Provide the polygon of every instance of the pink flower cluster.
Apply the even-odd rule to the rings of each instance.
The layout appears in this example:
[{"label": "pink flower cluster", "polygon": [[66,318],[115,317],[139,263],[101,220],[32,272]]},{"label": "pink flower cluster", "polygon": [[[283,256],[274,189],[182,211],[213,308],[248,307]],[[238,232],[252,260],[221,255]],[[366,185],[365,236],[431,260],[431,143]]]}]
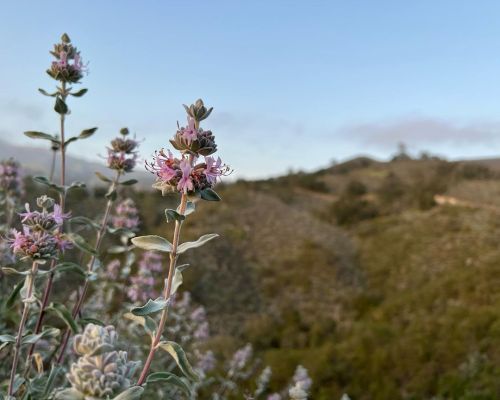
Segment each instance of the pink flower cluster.
[{"label": "pink flower cluster", "polygon": [[121,130],[123,137],[118,137],[111,141],[111,147],[107,147],[108,155],[107,160],[108,168],[124,172],[131,172],[135,166],[138,156],[137,152],[138,140],[126,138],[128,134],[128,130],[125,128]]},{"label": "pink flower cluster", "polygon": [[30,230],[37,231],[50,231],[55,228],[59,228],[63,223],[65,219],[68,219],[71,215],[71,213],[63,213],[60,205],[56,204],[53,205],[53,211],[49,213],[45,207],[42,211],[31,211],[28,203],[25,204],[26,212],[22,213],[19,213],[23,225],[30,228]]},{"label": "pink flower cluster", "polygon": [[53,211],[49,212],[46,207],[41,207],[43,211],[31,211],[28,203],[26,205],[26,212],[20,213],[21,221],[23,226],[22,231],[13,229],[11,232],[12,236],[9,240],[10,246],[14,254],[23,258],[40,259],[56,258],[59,251],[64,251],[72,247],[72,243],[68,240],[59,232],[64,220],[70,217],[70,213],[63,213],[59,205],[53,203],[53,200],[43,196],[41,199],[53,206]]},{"label": "pink flower cluster", "polygon": [[14,159],[10,158],[10,159],[0,162],[0,190],[10,197],[18,197],[22,194],[21,185],[20,168],[18,163]]},{"label": "pink flower cluster", "polygon": [[76,53],[73,58],[73,62],[71,63],[66,52],[60,51],[58,60],[52,62],[52,66],[51,69],[60,75],[79,76],[78,80],[82,77],[82,73],[86,71],[86,67],[82,61],[79,53]]},{"label": "pink flower cluster", "polygon": [[229,167],[223,164],[220,158],[216,158],[209,156],[204,157],[204,162],[196,163],[198,157],[194,156],[184,156],[180,159],[174,157],[168,149],[166,154],[163,149],[157,153],[152,163],[147,164],[147,169],[157,175],[158,180],[170,188],[170,191],[177,191],[181,193],[194,193],[208,188],[212,188],[221,177],[229,173]]},{"label": "pink flower cluster", "polygon": [[115,209],[115,214],[112,218],[112,224],[114,228],[123,228],[128,229],[132,231],[137,231],[140,221],[138,214],[138,210],[133,200],[128,198],[118,203]]},{"label": "pink flower cluster", "polygon": [[162,150],[155,152],[152,162],[146,162],[146,169],[157,175],[157,182],[152,186],[164,192],[176,192],[189,195],[200,194],[202,198],[209,199],[208,195],[204,197],[204,191],[212,189],[220,178],[230,173],[230,168],[221,161],[220,157],[216,158],[210,155],[218,151],[212,131],[205,131],[199,127],[199,122],[209,116],[212,110],[205,107],[202,100],[197,100],[197,102],[189,107],[184,106],[188,114],[186,127],[180,127],[170,142],[175,149],[181,152],[181,157],[175,157],[170,150]]},{"label": "pink flower cluster", "polygon": [[127,295],[132,302],[144,303],[149,299],[158,297],[159,293],[155,288],[155,283],[154,272],[162,272],[162,257],[157,253],[150,251],[143,253],[141,261],[140,261],[136,275],[130,278],[130,285],[127,291]]},{"label": "pink flower cluster", "polygon": [[210,155],[216,152],[217,146],[215,142],[215,138],[211,131],[207,131],[196,127],[196,120],[188,115],[187,122],[187,126],[179,128],[174,137],[170,142],[175,149],[180,151],[184,151],[204,156]]},{"label": "pink flower cluster", "polygon": [[70,42],[69,37],[63,36],[61,43],[54,45],[54,50],[50,52],[55,58],[51,65],[50,69],[46,71],[51,77],[62,82],[78,83],[83,76],[83,74],[88,72],[88,65],[83,63],[80,53]]}]

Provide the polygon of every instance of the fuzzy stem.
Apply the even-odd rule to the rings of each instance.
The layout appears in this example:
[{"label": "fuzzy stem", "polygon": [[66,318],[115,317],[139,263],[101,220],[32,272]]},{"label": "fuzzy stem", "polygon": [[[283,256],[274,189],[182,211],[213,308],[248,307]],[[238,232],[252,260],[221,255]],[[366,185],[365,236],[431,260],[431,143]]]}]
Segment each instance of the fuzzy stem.
[{"label": "fuzzy stem", "polygon": [[[95,262],[98,258],[93,254],[88,264],[88,274],[85,280],[82,291],[78,298],[72,311],[73,318],[76,319],[80,313],[86,297],[90,283],[89,276],[92,273]],[[112,208],[113,201],[111,198],[107,200],[105,212],[101,222],[101,226],[96,237],[95,249],[97,253],[99,250],[106,232],[107,225],[110,215],[111,208]],[[61,344],[60,352],[56,362],[58,364],[62,363],[71,333],[70,329],[66,329]],[[121,175],[121,171],[117,171],[117,174],[110,187],[109,192],[111,192],[115,190]]]},{"label": "fuzzy stem", "polygon": [[[52,260],[50,267],[50,271],[45,288],[34,333],[38,334],[42,327],[44,317],[46,312],[46,308],[49,302],[52,290],[55,271],[56,260]],[[60,141],[61,163],[61,168],[60,185],[64,188],[66,183],[65,178],[66,171],[65,162],[66,159],[65,154],[65,147],[64,143],[65,139],[65,114],[60,114]],[[60,93],[62,99],[65,103],[68,94],[66,87],[66,82],[62,82]],[[64,213],[65,203],[65,190],[60,195],[60,201],[61,213]],[[32,356],[35,348],[35,343],[30,346],[28,354],[28,358]],[[56,152],[54,151],[53,164],[55,161]],[[63,227],[61,226],[60,230],[62,231]],[[51,175],[54,173],[51,170]]]},{"label": "fuzzy stem", "polygon": [[[65,143],[65,115],[63,112],[60,116],[60,132],[61,138],[60,142],[61,160],[61,169],[60,184],[64,189],[65,183],[66,172],[65,163],[66,154]],[[68,94],[66,88],[66,82],[62,82],[61,98],[63,102],[65,102]],[[60,205],[63,212],[64,212],[65,194],[66,194],[65,189],[60,196]]]},{"label": "fuzzy stem", "polygon": [[[172,283],[178,257],[177,250],[179,243],[182,221],[176,220],[172,245],[172,250],[170,254],[170,262],[167,282],[164,288],[163,295],[164,299],[168,301],[170,299],[171,293]],[[168,316],[168,305],[162,312],[158,330],[151,344],[151,348],[140,376],[137,385],[142,386],[146,378],[162,335]],[[181,202],[179,208],[179,214],[184,215],[187,203],[187,195],[182,193]]]},{"label": "fuzzy stem", "polygon": [[27,292],[26,297],[24,300],[24,306],[22,316],[18,330],[15,346],[14,352],[14,356],[11,371],[9,384],[8,391],[8,396],[13,396],[14,388],[14,383],[18,364],[20,356],[21,344],[25,326],[29,314],[31,298],[33,293],[33,288],[35,276],[37,272],[38,266],[38,261],[33,261],[31,270],[30,275],[27,276]]},{"label": "fuzzy stem", "polygon": [[49,180],[52,181],[54,176],[55,169],[56,159],[57,150],[52,150],[52,158],[50,171]]}]

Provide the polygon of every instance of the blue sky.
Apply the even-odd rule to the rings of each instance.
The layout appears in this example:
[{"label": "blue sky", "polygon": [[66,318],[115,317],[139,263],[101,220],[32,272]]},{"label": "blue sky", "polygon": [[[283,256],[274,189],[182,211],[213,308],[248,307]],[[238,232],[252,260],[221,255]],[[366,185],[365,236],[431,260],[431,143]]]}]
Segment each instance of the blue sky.
[{"label": "blue sky", "polygon": [[50,89],[54,83],[44,72],[50,61],[48,49],[66,31],[89,63],[90,73],[83,81],[90,93],[70,104],[73,112],[67,125],[75,133],[86,127],[99,126],[98,135],[72,148],[71,153],[86,158],[95,158],[121,126],[128,126],[143,140],[142,153],[146,158],[156,149],[167,145],[178,121],[184,122],[182,105],[201,97],[216,110],[203,126],[213,131],[218,141],[221,156],[234,167],[239,177],[261,177],[283,173],[290,169],[312,170],[358,154],[369,154],[384,158],[394,152],[399,141],[405,141],[413,154],[425,149],[451,158],[496,156],[500,150],[500,3],[495,1],[251,1],[89,1],[68,2],[4,1],[0,3],[1,22],[0,27],[0,137],[19,143],[30,143],[21,132],[34,129],[55,132],[57,123],[50,100],[36,93],[38,87]]}]

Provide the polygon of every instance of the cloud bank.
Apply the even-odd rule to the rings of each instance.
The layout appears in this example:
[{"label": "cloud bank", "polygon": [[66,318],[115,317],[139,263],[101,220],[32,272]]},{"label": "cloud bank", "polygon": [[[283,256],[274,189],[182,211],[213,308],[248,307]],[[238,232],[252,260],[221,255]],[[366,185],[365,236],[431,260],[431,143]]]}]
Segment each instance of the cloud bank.
[{"label": "cloud bank", "polygon": [[457,146],[461,147],[468,146],[489,146],[500,142],[500,121],[481,121],[463,124],[443,119],[428,117],[411,117],[390,122],[368,123],[349,125],[339,130],[340,135],[351,140],[356,140],[363,146],[381,150],[394,149],[397,143],[402,142],[412,147]]}]

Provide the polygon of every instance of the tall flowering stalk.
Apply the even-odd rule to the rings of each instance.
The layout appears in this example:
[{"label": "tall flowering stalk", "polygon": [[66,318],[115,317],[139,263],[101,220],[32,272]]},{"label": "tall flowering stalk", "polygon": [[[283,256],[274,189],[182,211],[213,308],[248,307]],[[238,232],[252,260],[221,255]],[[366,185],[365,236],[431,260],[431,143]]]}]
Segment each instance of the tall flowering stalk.
[{"label": "tall flowering stalk", "polygon": [[24,286],[23,310],[16,337],[8,391],[9,396],[14,395],[14,385],[22,344],[36,342],[36,338],[24,337],[25,328],[32,306],[37,300],[34,294],[34,284],[39,265],[56,258],[59,253],[71,247],[71,242],[67,240],[65,236],[61,234],[59,229],[70,214],[64,214],[60,205],[55,204],[54,200],[45,195],[37,199],[37,205],[42,211],[31,211],[29,204],[26,205],[26,212],[20,214],[22,225],[22,231],[12,230],[8,241],[15,256],[22,261],[31,261],[31,270],[23,272],[10,268],[3,268],[3,272],[26,276]]},{"label": "tall flowering stalk", "polygon": [[[55,44],[51,54],[54,58],[46,73],[58,83],[55,92],[51,93],[39,88],[39,92],[46,96],[55,98],[54,110],[59,116],[59,135],[52,135],[37,131],[27,131],[24,135],[36,139],[50,140],[54,158],[57,151],[61,154],[60,175],[60,181],[58,185],[52,181],[54,171],[52,167],[50,179],[45,177],[35,177],[35,181],[45,185],[59,193],[59,204],[61,213],[64,213],[67,192],[75,187],[79,187],[82,185],[76,182],[66,187],[66,151],[69,144],[75,141],[87,138],[94,134],[97,128],[84,129],[78,136],[67,138],[65,125],[66,117],[70,111],[67,104],[68,97],[82,97],[88,89],[73,90],[72,85],[80,84],[83,77],[87,70],[87,66],[83,63],[80,51],[72,44],[68,34],[63,34],[59,43]],[[42,327],[43,321],[51,295],[56,265],[55,258],[50,265],[48,277],[45,288],[35,329],[35,333],[39,333]],[[58,230],[62,234],[64,228],[62,224]],[[33,354],[34,344],[28,354]]]},{"label": "tall flowering stalk", "polygon": [[[77,319],[84,304],[92,277],[94,273],[94,267],[106,232],[109,228],[108,224],[111,216],[111,211],[113,204],[117,197],[117,187],[120,185],[131,185],[138,182],[134,179],[119,182],[121,176],[132,171],[136,165],[138,141],[128,137],[130,131],[126,128],[122,128],[120,131],[121,136],[112,140],[108,152],[107,163],[109,169],[115,171],[115,176],[111,179],[99,173],[96,173],[100,179],[110,184],[109,189],[106,195],[107,200],[104,214],[98,227],[95,242],[91,256],[87,266],[86,277],[72,312],[73,319]],[[67,329],[63,336],[58,358],[57,363],[61,363],[64,357],[66,348],[71,334],[71,330]],[[130,228],[135,228],[130,222]],[[121,229],[129,227],[121,226]],[[117,223],[116,219],[112,222]]]},{"label": "tall flowering stalk", "polygon": [[[137,384],[141,387],[147,380],[149,371],[156,352],[161,349],[171,354],[177,362],[181,370],[189,379],[196,380],[197,376],[187,361],[184,351],[177,343],[162,340],[168,317],[168,310],[173,296],[182,282],[182,272],[187,266],[177,266],[178,257],[189,249],[199,247],[219,235],[213,234],[204,235],[194,242],[180,243],[181,228],[186,217],[194,211],[194,201],[200,199],[216,201],[221,200],[213,189],[220,177],[228,173],[229,169],[220,160],[210,156],[218,150],[212,132],[200,129],[200,122],[208,117],[212,110],[205,107],[202,100],[197,100],[192,106],[184,106],[188,115],[186,127],[180,127],[171,141],[172,146],[181,153],[177,158],[170,150],[157,152],[152,162],[147,164],[147,169],[156,174],[157,180],[153,186],[164,194],[173,193],[180,195],[180,203],[176,210],[166,209],[165,214],[168,222],[175,221],[172,243],[162,237],[153,235],[132,238],[133,244],[142,249],[169,253],[169,267],[161,297],[155,300],[151,299],[143,306],[131,309],[131,318],[144,318],[143,324],[145,327],[155,325],[153,329],[147,328],[151,336],[151,346]],[[162,311],[157,325],[149,315]]]}]

